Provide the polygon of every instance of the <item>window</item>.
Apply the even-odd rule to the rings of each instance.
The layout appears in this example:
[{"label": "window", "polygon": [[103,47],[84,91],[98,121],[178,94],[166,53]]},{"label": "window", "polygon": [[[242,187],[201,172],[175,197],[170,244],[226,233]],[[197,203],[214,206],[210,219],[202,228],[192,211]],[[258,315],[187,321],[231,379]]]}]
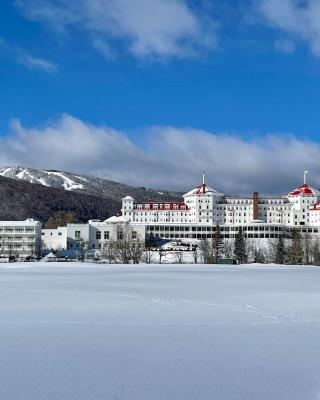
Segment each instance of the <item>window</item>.
[{"label": "window", "polygon": [[81,231],[75,231],[75,237],[76,239],[80,239],[81,237]]},{"label": "window", "polygon": [[101,231],[96,231],[96,239],[99,240],[101,239]]},{"label": "window", "polygon": [[109,239],[110,235],[109,231],[105,231],[104,234],[104,239],[107,240]]}]

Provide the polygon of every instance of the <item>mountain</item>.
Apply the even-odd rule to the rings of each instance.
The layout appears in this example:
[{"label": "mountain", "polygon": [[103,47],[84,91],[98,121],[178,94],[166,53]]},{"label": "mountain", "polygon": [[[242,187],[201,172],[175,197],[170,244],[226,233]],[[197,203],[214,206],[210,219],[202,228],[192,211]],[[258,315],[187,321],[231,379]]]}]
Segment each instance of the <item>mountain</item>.
[{"label": "mountain", "polygon": [[51,217],[60,212],[72,213],[78,222],[86,222],[90,219],[99,219],[103,220],[119,212],[121,208],[121,198],[130,195],[138,201],[180,201],[182,195],[172,192],[160,192],[150,189],[133,187],[108,180],[74,174],[66,172],[49,170],[44,171],[16,166],[0,168],[0,220],[23,220],[27,218],[33,218],[45,223]]},{"label": "mountain", "polygon": [[141,187],[135,187],[115,182],[111,180],[98,178],[94,177],[55,170],[41,170],[30,168],[26,168],[19,166],[8,166],[6,167],[0,167],[0,176],[6,177],[14,180],[23,181],[48,187],[62,189],[71,192],[76,192],[84,194],[107,198],[118,202],[125,196],[130,195],[138,201],[181,201],[181,194],[176,192],[158,191]]},{"label": "mountain", "polygon": [[28,182],[19,181],[8,178],[0,177],[0,220],[24,220],[28,218],[33,218],[45,223],[52,216],[60,212],[68,212],[73,214],[77,222],[85,222],[89,219],[105,219],[119,211],[119,203],[109,199],[80,193],[72,192],[50,187],[46,187],[39,184],[32,184]]}]

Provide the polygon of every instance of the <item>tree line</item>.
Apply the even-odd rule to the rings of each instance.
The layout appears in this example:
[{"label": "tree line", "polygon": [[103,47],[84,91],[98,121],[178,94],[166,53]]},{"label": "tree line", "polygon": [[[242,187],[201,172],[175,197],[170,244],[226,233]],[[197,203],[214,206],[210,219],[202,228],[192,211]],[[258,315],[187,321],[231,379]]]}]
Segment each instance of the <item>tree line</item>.
[{"label": "tree line", "polygon": [[177,263],[182,263],[187,261],[185,255],[187,251],[189,254],[188,261],[189,263],[191,258],[193,263],[217,264],[226,258],[239,264],[252,263],[270,263],[294,265],[320,265],[320,240],[317,238],[313,238],[307,233],[302,235],[299,231],[294,231],[291,239],[286,239],[280,235],[275,239],[263,239],[263,244],[260,245],[254,240],[247,239],[241,227],[239,229],[234,239],[223,239],[219,225],[211,238],[203,239],[199,241],[197,245],[192,245],[187,249],[182,246],[170,251],[161,246],[157,247],[153,237],[148,237],[145,243],[138,240],[132,240],[132,234],[130,229],[125,230],[122,239],[105,243],[101,251],[101,258],[111,263],[121,263],[125,264],[132,263],[162,263],[168,254],[172,254],[170,261]]},{"label": "tree line", "polygon": [[233,243],[229,240],[224,240],[218,225],[212,239],[203,239],[200,244],[200,250],[203,256],[204,263],[215,263],[224,258],[234,258],[238,264],[251,263],[268,263],[295,265],[320,265],[320,238],[312,238],[310,234],[306,233],[302,235],[298,230],[293,232],[291,239],[285,239],[283,235],[279,235],[277,239],[263,239],[263,243],[252,240],[246,238],[240,226],[238,232],[235,236]]}]

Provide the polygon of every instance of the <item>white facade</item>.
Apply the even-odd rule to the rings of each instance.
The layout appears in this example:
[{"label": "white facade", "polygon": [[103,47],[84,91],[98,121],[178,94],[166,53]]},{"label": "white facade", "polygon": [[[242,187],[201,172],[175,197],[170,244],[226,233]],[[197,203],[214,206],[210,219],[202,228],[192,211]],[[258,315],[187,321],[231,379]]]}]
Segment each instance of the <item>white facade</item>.
[{"label": "white facade", "polygon": [[59,227],[56,229],[42,229],[41,236],[42,243],[42,247],[43,249],[52,250],[52,249],[57,250],[65,250],[67,247],[67,227]]},{"label": "white facade", "polygon": [[143,242],[145,239],[145,227],[141,225],[130,224],[128,220],[120,216],[114,216],[104,221],[96,220],[91,220],[86,224],[68,224],[67,227],[59,227],[56,229],[42,229],[42,241],[44,249],[53,250],[73,250],[80,254],[83,249],[98,250],[103,250],[104,246],[111,241],[121,240],[126,235],[130,234],[130,239]]},{"label": "white facade", "polygon": [[34,257],[39,255],[41,240],[41,223],[32,219],[28,219],[24,221],[0,221],[0,256],[3,257],[21,258]]},{"label": "white facade", "polygon": [[[259,198],[258,194],[254,197],[243,198],[224,195],[203,184],[183,195],[183,202],[143,203],[136,203],[132,197],[125,197],[122,202],[122,215],[134,223],[145,224],[162,223],[179,224],[216,225],[240,225],[253,223],[257,220],[267,224],[280,224],[286,226],[320,226],[320,220],[315,218],[316,213],[315,206],[320,200],[320,192],[306,184],[300,186],[289,194],[276,198]],[[314,211],[311,219],[311,211]]]},{"label": "white facade", "polygon": [[219,224],[222,235],[226,238],[234,238],[241,226],[247,238],[255,239],[270,239],[282,236],[289,239],[295,229],[315,235],[320,234],[320,192],[305,183],[286,195],[272,198],[261,197],[255,192],[252,197],[238,197],[225,195],[209,187],[204,182],[200,185],[185,194],[181,202],[152,202],[138,203],[130,196],[123,198],[122,203],[121,215],[112,217],[104,221],[92,220],[85,224],[70,224],[65,228],[59,228],[55,233],[51,230],[43,230],[43,238],[50,249],[57,249],[63,245],[63,249],[91,249],[102,250],[107,242],[122,239],[125,231],[129,228],[133,240],[143,241],[150,236],[166,239],[199,239],[211,237]]},{"label": "white facade", "polygon": [[182,202],[138,203],[130,196],[125,197],[122,202],[122,216],[128,219],[131,223],[146,226],[146,235],[152,234],[166,239],[175,238],[202,238],[214,231],[216,226],[219,225],[225,237],[234,237],[233,227],[237,229],[241,225],[247,233],[247,237],[258,238],[268,238],[276,237],[280,234],[286,236],[295,229],[314,234],[320,233],[320,192],[305,183],[286,195],[273,198],[259,197],[258,193],[254,193],[252,197],[238,197],[225,195],[207,186],[204,181],[201,185],[185,194]]}]

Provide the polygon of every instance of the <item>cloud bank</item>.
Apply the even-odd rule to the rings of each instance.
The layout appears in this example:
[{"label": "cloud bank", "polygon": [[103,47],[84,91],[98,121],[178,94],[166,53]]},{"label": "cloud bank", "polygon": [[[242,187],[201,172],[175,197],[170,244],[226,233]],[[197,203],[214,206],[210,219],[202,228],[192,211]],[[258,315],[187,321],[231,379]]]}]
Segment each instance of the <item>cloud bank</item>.
[{"label": "cloud bank", "polygon": [[64,0],[17,0],[16,5],[27,18],[46,24],[61,32],[71,29],[76,29],[87,34],[91,41],[92,45],[107,57],[113,57],[113,44],[120,40],[133,56],[138,58],[153,57],[161,58],[174,57],[180,58],[193,56],[199,52],[214,47],[216,43],[215,31],[213,21],[205,11],[206,7],[200,4],[206,4],[206,0],[200,0],[195,8],[191,7],[186,0],[80,0],[76,1]]},{"label": "cloud bank", "polygon": [[[133,185],[176,190],[186,190],[200,182],[202,171],[206,171],[208,184],[225,193],[236,194],[249,194],[255,190],[268,194],[284,194],[297,185],[301,183],[304,168],[311,170],[310,178],[315,186],[320,186],[320,144],[299,140],[291,135],[271,135],[253,142],[244,140],[231,134],[217,134],[189,128],[163,127],[152,127],[141,133],[140,139],[134,143],[126,133],[104,126],[93,126],[67,114],[57,120],[39,128],[26,128],[17,120],[12,122],[10,131],[6,137],[0,138],[0,165],[15,164],[38,168],[54,168],[108,178]],[[142,147],[135,143],[143,143]]]},{"label": "cloud bank", "polygon": [[318,57],[320,56],[320,4],[319,0],[257,0],[258,8],[267,23],[274,27],[279,29],[286,34],[293,38],[305,41],[314,55]]}]

